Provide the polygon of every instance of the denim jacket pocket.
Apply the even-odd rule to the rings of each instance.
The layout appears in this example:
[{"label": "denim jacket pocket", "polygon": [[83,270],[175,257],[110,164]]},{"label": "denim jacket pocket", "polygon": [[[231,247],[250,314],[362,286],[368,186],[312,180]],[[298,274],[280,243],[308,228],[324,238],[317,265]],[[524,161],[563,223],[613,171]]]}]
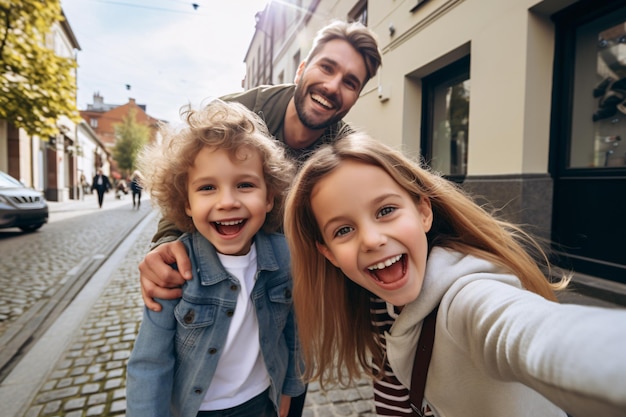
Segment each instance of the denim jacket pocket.
[{"label": "denim jacket pocket", "polygon": [[270,307],[275,320],[280,328],[284,327],[288,316],[291,311],[293,302],[292,293],[292,280],[287,280],[273,287],[267,289],[267,292],[270,303]]},{"label": "denim jacket pocket", "polygon": [[195,304],[182,299],[175,308],[174,312],[178,325],[177,338],[180,343],[189,346],[195,344],[197,338],[200,337],[201,333],[209,327],[214,325],[217,312],[219,306],[212,304]]}]

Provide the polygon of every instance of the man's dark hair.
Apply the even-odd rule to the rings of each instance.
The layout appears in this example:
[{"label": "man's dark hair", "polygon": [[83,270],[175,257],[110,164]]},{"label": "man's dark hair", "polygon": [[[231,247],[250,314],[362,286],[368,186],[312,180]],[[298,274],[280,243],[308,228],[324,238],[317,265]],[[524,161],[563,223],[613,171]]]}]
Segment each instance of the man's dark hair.
[{"label": "man's dark hair", "polygon": [[378,47],[378,43],[375,33],[359,22],[354,22],[350,23],[342,21],[335,21],[319,30],[313,42],[313,45],[306,58],[307,63],[329,42],[337,39],[346,41],[363,57],[367,72],[366,82],[374,76],[375,76],[382,63],[382,55]]}]

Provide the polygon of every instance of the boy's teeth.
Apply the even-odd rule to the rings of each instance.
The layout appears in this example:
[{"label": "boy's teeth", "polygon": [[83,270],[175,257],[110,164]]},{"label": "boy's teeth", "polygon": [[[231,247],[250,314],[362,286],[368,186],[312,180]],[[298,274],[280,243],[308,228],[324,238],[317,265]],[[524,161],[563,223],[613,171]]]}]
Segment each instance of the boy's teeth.
[{"label": "boy's teeth", "polygon": [[383,269],[390,266],[395,263],[401,259],[402,255],[398,255],[396,256],[388,259],[383,262],[379,262],[378,264],[368,267],[369,270],[372,270]]},{"label": "boy's teeth", "polygon": [[227,226],[231,226],[239,224],[243,222],[243,220],[237,220],[235,221],[222,221],[224,222],[217,221],[216,224],[221,225]]}]

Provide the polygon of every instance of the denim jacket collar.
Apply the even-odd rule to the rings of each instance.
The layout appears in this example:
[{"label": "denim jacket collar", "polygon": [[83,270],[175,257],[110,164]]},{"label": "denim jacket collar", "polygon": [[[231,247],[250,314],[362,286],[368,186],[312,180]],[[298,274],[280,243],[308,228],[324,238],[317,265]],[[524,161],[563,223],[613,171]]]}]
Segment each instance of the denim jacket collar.
[{"label": "denim jacket collar", "polygon": [[[187,240],[197,250],[191,251],[192,263],[197,269],[196,273],[201,279],[202,285],[213,285],[218,282],[231,278],[231,276],[224,268],[219,260],[215,247],[206,238],[197,232],[182,235],[180,240]],[[254,237],[254,241],[257,252],[257,258],[258,270],[275,271],[279,269],[279,265],[272,248],[271,242],[267,234],[260,230]],[[194,252],[201,255],[194,256]]]}]

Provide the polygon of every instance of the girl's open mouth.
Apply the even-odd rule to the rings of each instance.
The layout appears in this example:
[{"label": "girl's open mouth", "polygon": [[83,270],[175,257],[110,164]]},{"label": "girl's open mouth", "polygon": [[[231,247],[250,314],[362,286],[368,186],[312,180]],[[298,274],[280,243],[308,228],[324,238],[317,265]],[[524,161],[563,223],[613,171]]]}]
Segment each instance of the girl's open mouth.
[{"label": "girl's open mouth", "polygon": [[369,266],[367,269],[369,273],[375,280],[385,284],[389,284],[398,281],[404,277],[406,273],[406,254],[402,254],[391,257],[374,265]]}]

